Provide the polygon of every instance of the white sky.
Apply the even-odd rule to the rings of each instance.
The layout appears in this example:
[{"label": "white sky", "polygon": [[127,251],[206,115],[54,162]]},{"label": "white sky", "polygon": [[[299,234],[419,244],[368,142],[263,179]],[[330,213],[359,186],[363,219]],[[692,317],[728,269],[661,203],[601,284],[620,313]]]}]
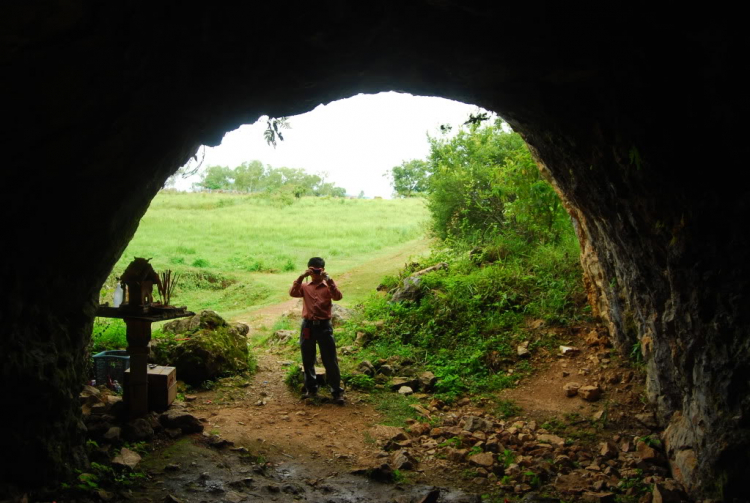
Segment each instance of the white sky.
[{"label": "white sky", "polygon": [[[246,161],[258,160],[274,167],[301,168],[310,173],[328,173],[327,180],[345,188],[348,194],[356,196],[363,190],[366,197],[391,197],[392,189],[389,179],[383,176],[391,168],[411,159],[425,159],[429,151],[427,133],[437,136],[440,124],[451,124],[455,131],[471,114],[477,112],[478,107],[444,99],[388,92],[375,95],[359,95],[318,107],[305,114],[289,117],[291,129],[283,130],[284,141],[278,142],[276,149],[266,144],[263,135],[266,125],[265,121],[242,126],[236,130],[226,133],[220,146],[206,149],[202,170],[211,165],[219,165],[233,168]],[[186,191],[200,177],[178,180],[176,188]]]}]

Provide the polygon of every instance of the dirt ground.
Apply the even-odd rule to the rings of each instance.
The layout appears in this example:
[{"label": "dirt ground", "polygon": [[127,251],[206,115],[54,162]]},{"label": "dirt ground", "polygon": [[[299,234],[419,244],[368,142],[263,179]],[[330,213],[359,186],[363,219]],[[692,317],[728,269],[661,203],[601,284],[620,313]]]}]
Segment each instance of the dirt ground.
[{"label": "dirt ground", "polygon": [[[214,390],[202,391],[186,397],[185,408],[204,422],[205,431],[188,442],[184,439],[175,445],[182,445],[169,455],[159,450],[153,455],[149,469],[152,479],[137,497],[152,501],[232,501],[423,501],[434,487],[443,488],[437,501],[478,501],[479,495],[497,490],[491,481],[466,476],[467,466],[430,455],[409,473],[408,484],[379,484],[364,477],[351,475],[353,468],[388,463],[389,457],[367,432],[386,419],[358,391],[348,391],[345,406],[336,405],[326,398],[327,392],[321,390],[322,398],[314,402],[304,401],[284,384],[284,377],[294,362],[294,345],[268,346],[256,352],[260,368],[252,377],[226,380]],[[588,436],[591,443],[621,434],[647,434],[651,432],[633,421],[634,415],[648,410],[639,399],[642,391],[637,375],[610,350],[589,342],[597,340],[597,327],[592,325],[558,335],[578,349],[570,356],[562,356],[558,350],[536,348],[532,361],[536,372],[522,380],[518,387],[498,392],[498,399],[511,401],[522,410],[508,421],[532,420],[542,424],[548,420],[565,418],[573,425],[604,416],[610,422],[607,428]],[[299,307],[297,298],[280,304],[263,308],[238,320],[250,326],[249,338],[258,337],[283,314]],[[565,395],[562,386],[570,381],[582,385],[596,384],[605,392],[605,399],[593,402]],[[489,417],[482,401],[464,400],[439,412],[461,417],[471,415]],[[263,480],[263,484],[253,483],[251,492],[224,491],[223,486],[236,487],[248,473]],[[208,438],[228,440],[233,447],[223,453],[200,444]],[[170,475],[165,466],[178,461],[180,470]],[[243,453],[252,453],[253,465],[243,464]],[[224,484],[212,496],[210,484]]]}]

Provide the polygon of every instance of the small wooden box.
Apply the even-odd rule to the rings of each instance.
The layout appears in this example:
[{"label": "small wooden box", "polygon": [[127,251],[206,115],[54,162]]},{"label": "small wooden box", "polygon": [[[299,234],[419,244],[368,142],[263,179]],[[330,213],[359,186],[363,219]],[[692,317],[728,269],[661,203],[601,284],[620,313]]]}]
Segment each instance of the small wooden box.
[{"label": "small wooden box", "polygon": [[[166,410],[176,398],[176,367],[154,366],[149,365],[148,370],[148,393],[149,409],[159,411]],[[130,368],[125,373],[124,385],[127,388],[129,381]]]}]

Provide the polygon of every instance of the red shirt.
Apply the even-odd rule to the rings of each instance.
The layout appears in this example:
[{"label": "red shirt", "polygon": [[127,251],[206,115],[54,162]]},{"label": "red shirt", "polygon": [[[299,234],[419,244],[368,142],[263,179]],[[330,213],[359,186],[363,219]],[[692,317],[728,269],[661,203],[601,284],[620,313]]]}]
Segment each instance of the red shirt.
[{"label": "red shirt", "polygon": [[331,312],[332,300],[338,301],[342,299],[342,294],[333,282],[324,280],[317,283],[313,282],[306,283],[294,282],[289,292],[291,297],[303,298],[303,318],[310,320],[327,320],[331,318]]}]

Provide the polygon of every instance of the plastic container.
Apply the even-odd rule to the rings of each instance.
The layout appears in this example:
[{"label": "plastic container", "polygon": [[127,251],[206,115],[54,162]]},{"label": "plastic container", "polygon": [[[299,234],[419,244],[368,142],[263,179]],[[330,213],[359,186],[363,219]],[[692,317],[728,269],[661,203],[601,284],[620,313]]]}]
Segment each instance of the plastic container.
[{"label": "plastic container", "polygon": [[119,383],[123,382],[124,373],[130,366],[130,358],[127,351],[121,350],[102,351],[93,356],[97,383],[106,385],[110,382],[118,381]]},{"label": "plastic container", "polygon": [[123,294],[124,294],[121,283],[118,282],[114,292],[113,305],[114,308],[119,308],[123,300]]}]

